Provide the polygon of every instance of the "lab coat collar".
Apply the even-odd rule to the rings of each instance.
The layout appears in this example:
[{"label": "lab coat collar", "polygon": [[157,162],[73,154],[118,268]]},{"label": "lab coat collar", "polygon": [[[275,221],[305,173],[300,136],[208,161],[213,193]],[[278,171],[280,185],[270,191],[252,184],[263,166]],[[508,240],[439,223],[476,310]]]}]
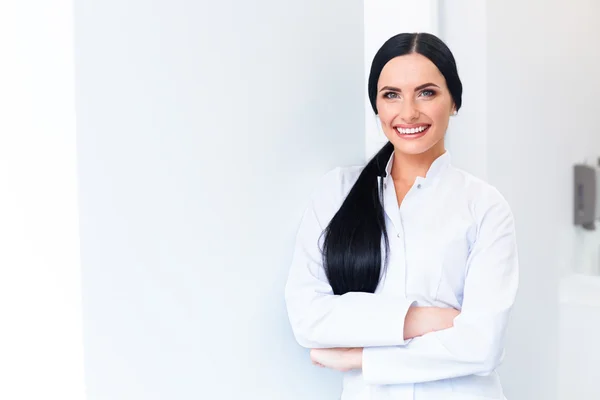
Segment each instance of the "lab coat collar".
[{"label": "lab coat collar", "polygon": [[[430,181],[441,173],[444,169],[450,165],[451,159],[451,155],[447,149],[443,154],[434,160],[427,173],[425,177],[417,177],[417,180],[423,183]],[[385,167],[386,176],[384,178],[387,182],[391,177],[391,171],[393,163],[394,155],[393,151]]]}]

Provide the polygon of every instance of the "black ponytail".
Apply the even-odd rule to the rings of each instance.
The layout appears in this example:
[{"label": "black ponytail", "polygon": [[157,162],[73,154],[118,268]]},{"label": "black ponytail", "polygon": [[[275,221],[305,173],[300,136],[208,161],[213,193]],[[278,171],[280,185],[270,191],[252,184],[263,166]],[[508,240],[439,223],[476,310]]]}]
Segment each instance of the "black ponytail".
[{"label": "black ponytail", "polygon": [[[389,244],[386,228],[383,200],[383,187],[378,181],[386,176],[386,166],[394,150],[392,143],[388,142],[364,167],[340,208],[330,222],[324,232],[323,259],[326,275],[334,293],[339,295],[349,292],[363,292],[374,293],[388,262]],[[446,45],[436,36],[425,33],[404,33],[395,36],[386,41],[376,54],[372,63],[368,84],[368,94],[373,110],[377,114],[376,102],[377,84],[383,67],[393,58],[412,53],[419,53],[432,61],[444,76],[457,110],[461,107],[462,87],[453,55]],[[382,238],[384,248],[382,260]]]}]

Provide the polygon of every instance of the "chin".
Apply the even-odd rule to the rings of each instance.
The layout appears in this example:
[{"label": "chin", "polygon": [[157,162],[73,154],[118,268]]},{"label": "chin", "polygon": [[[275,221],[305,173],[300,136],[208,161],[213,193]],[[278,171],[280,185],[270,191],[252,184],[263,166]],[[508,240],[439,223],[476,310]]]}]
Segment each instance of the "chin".
[{"label": "chin", "polygon": [[391,141],[394,146],[395,150],[403,154],[412,155],[419,155],[427,152],[431,150],[435,145],[430,143],[398,143],[398,141]]},{"label": "chin", "polygon": [[443,137],[439,138],[435,138],[427,135],[415,140],[404,140],[394,135],[395,136],[386,135],[387,139],[393,144],[395,150],[403,154],[412,155],[418,155],[433,151],[438,148],[438,146],[444,147],[443,142]]}]

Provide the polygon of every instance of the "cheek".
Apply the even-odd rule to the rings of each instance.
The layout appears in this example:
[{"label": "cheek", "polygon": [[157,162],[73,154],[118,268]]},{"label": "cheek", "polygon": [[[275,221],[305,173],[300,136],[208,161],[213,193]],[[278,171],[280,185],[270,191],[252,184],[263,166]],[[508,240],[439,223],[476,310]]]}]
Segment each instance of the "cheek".
[{"label": "cheek", "polygon": [[449,111],[447,114],[444,110],[443,112],[438,112],[433,115],[432,116],[432,117],[435,121],[437,124],[446,125],[449,119]]},{"label": "cheek", "polygon": [[442,127],[447,125],[450,117],[450,107],[436,105],[435,107],[430,107],[427,114],[433,121],[437,125]]},{"label": "cheek", "polygon": [[391,123],[395,117],[397,113],[395,112],[394,111],[393,107],[390,107],[390,105],[383,102],[378,102],[377,104],[378,116],[381,122],[384,127],[390,126]]}]

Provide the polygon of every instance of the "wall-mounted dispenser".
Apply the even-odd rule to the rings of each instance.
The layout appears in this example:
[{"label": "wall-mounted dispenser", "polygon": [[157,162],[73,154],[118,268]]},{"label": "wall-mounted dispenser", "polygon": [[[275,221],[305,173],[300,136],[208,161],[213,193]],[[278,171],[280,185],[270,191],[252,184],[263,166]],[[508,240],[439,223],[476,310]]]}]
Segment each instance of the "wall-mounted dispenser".
[{"label": "wall-mounted dispenser", "polygon": [[600,211],[600,182],[597,181],[600,179],[600,169],[593,165],[583,164],[578,164],[574,166],[574,224],[582,226],[585,230],[596,230],[595,223]]}]

